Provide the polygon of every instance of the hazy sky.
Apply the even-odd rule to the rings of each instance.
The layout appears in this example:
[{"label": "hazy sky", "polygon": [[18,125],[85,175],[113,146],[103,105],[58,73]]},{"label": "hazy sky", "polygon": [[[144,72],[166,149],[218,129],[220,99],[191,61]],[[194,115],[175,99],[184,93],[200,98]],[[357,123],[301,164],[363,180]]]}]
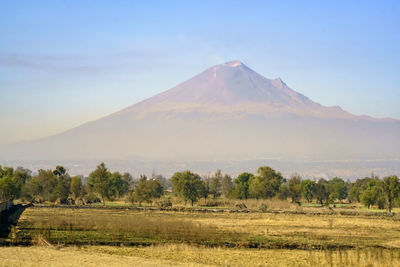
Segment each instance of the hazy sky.
[{"label": "hazy sky", "polygon": [[0,144],[25,140],[51,135],[118,110],[172,87],[211,66],[235,59],[241,60],[251,68],[268,78],[280,77],[293,89],[324,105],[338,105],[352,113],[400,119],[400,1],[175,1],[10,1],[0,2]]}]

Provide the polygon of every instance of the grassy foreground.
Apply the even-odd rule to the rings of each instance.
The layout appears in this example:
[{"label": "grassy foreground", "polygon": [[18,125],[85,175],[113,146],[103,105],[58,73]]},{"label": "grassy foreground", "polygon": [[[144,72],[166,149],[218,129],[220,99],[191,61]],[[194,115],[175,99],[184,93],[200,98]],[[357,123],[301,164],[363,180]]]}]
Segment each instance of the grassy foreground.
[{"label": "grassy foreground", "polygon": [[143,211],[112,209],[41,208],[35,207],[30,207],[25,210],[20,219],[16,228],[11,234],[12,243],[25,245],[40,244],[40,240],[45,240],[51,244],[74,245],[107,245],[144,246],[164,244],[182,244],[201,245],[211,247],[256,248],[321,249],[376,248],[400,249],[399,217],[328,214],[256,213],[232,213],[226,212],[218,213],[182,212],[158,211]]},{"label": "grassy foreground", "polygon": [[380,249],[340,250],[334,251],[304,250],[270,249],[272,250],[255,249],[208,248],[184,245],[164,245],[148,247],[119,247],[97,246],[71,247],[54,248],[50,247],[0,247],[0,266],[276,266],[378,266],[400,266],[400,251]]},{"label": "grassy foreground", "polygon": [[92,265],[97,266],[124,265],[147,266],[173,265],[262,266],[400,266],[400,216],[361,215],[345,215],[337,213],[258,213],[145,211],[122,209],[94,209],[29,207],[23,213],[16,228],[12,230],[9,236],[9,243],[16,245],[29,245],[29,247],[0,247],[0,265],[11,266],[47,265],[58,266]]}]

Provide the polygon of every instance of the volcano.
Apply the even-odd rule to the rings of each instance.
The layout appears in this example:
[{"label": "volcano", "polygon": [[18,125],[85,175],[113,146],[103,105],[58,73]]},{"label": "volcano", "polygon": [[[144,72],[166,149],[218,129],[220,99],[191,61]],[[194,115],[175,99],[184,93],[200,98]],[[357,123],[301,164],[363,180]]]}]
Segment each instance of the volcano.
[{"label": "volcano", "polygon": [[271,158],[310,158],[327,159],[360,158],[400,158],[400,121],[392,119],[379,119],[366,116],[357,116],[343,110],[339,107],[326,107],[289,88],[281,78],[268,79],[257,73],[238,60],[212,67],[171,89],[110,115],[53,136],[33,141],[0,146],[0,159],[6,160],[27,159],[43,160],[96,159],[102,160],[113,159],[174,160],[241,160]]}]

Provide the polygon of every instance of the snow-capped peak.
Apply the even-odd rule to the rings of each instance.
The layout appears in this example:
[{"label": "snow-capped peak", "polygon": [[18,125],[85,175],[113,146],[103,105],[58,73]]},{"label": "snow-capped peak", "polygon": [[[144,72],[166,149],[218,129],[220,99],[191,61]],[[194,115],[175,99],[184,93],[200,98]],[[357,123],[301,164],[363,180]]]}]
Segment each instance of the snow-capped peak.
[{"label": "snow-capped peak", "polygon": [[237,67],[243,65],[243,63],[237,60],[233,61],[232,61],[225,63],[226,66],[235,67]]}]

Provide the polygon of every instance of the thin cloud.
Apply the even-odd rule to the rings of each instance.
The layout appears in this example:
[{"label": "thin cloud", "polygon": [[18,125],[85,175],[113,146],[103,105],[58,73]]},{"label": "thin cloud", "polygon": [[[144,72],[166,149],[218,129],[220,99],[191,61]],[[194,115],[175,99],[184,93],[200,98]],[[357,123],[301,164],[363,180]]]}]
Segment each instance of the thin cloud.
[{"label": "thin cloud", "polygon": [[40,56],[22,55],[14,53],[12,54],[0,54],[0,66],[6,67],[17,68],[24,68],[36,70],[52,71],[63,72],[92,72],[101,70],[96,66],[85,63],[83,64],[79,64],[79,58],[75,56],[71,57],[44,56]]}]

